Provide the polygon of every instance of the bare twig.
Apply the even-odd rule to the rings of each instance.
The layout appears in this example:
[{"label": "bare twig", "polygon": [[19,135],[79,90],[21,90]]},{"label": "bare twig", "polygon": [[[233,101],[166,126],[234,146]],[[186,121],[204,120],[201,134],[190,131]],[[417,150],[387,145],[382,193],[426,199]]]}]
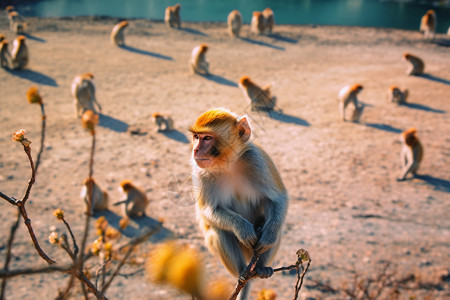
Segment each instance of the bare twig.
[{"label": "bare twig", "polygon": [[74,257],[76,257],[79,251],[74,234],[73,233],[70,226],[67,221],[63,218],[62,217],[62,221],[63,221],[71,236],[71,237],[73,244],[73,249],[74,247],[73,253]]},{"label": "bare twig", "polygon": [[40,104],[41,109],[42,119],[41,140],[40,150],[39,150],[36,161],[35,167],[35,171],[37,174],[38,168],[40,166],[41,156],[43,152],[44,146],[45,134],[46,122],[46,118],[44,106],[44,102]]},{"label": "bare twig", "polygon": [[248,266],[243,270],[239,276],[237,285],[236,286],[235,290],[231,296],[230,296],[229,300],[235,300],[239,294],[240,292],[249,280],[256,276],[256,274],[254,270],[259,259],[259,253],[255,251],[252,256],[251,260]]},{"label": "bare twig", "polygon": [[0,278],[10,278],[18,276],[26,275],[39,274],[46,273],[61,272],[65,273],[70,272],[71,268],[72,270],[72,265],[53,265],[49,266],[36,268],[31,268],[16,270],[0,270]]}]

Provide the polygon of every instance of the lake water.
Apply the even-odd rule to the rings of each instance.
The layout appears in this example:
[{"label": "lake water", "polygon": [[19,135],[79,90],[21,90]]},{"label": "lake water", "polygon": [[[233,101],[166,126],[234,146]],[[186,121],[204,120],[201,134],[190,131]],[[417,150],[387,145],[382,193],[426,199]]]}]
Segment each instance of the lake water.
[{"label": "lake water", "polygon": [[216,21],[225,22],[228,13],[234,9],[238,9],[243,15],[244,23],[249,23],[253,11],[260,11],[267,7],[271,7],[274,12],[276,23],[283,24],[345,25],[396,28],[418,30],[421,16],[429,9],[434,9],[437,15],[438,24],[437,32],[445,33],[450,25],[450,0],[432,1],[420,1],[404,0],[392,1],[370,0],[178,0],[62,0],[24,1],[26,4],[16,4],[21,0],[11,1],[6,0],[2,6],[14,1],[16,7],[22,14],[30,16],[76,16],[97,15],[130,18],[147,18],[155,20],[163,20],[165,7],[177,3],[181,3],[181,15],[182,21]]}]

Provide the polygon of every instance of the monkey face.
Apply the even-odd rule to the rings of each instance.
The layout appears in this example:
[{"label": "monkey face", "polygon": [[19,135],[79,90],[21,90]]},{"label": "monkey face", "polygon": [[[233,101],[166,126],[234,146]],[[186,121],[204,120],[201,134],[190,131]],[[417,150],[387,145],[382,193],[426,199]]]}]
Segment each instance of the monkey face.
[{"label": "monkey face", "polygon": [[193,157],[197,165],[202,169],[211,167],[214,163],[216,157],[220,154],[216,146],[216,140],[214,136],[210,134],[204,133],[194,133],[193,136]]}]

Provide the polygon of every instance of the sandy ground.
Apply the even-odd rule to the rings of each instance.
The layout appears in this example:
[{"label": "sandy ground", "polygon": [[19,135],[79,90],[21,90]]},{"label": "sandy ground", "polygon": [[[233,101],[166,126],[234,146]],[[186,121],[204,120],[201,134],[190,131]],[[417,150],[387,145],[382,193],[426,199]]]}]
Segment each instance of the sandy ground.
[{"label": "sandy ground", "polygon": [[[116,48],[109,43],[109,32],[118,19],[93,18],[31,19],[27,42],[30,53],[30,64],[28,70],[11,72],[0,70],[0,191],[21,198],[30,175],[27,158],[20,145],[11,141],[11,134],[21,128],[28,129],[34,155],[39,147],[40,133],[40,111],[38,106],[27,104],[25,93],[30,86],[37,85],[44,97],[48,123],[42,164],[28,206],[28,213],[43,249],[58,262],[68,262],[67,254],[47,241],[51,225],[63,232],[65,228],[51,215],[54,209],[63,208],[76,236],[81,239],[84,215],[84,203],[79,197],[82,182],[87,175],[91,139],[75,116],[70,89],[73,78],[80,73],[91,72],[95,75],[97,98],[103,107],[98,133],[94,176],[102,188],[107,190],[113,203],[119,199],[118,184],[125,179],[130,179],[145,190],[150,200],[146,218],[132,222],[126,233],[125,241],[163,218],[165,228],[159,235],[141,246],[137,254],[141,256],[163,238],[173,236],[204,253],[207,278],[224,278],[235,283],[220,263],[206,251],[196,222],[189,181],[190,138],[186,130],[202,112],[215,107],[226,107],[240,115],[248,113],[254,130],[253,139],[264,147],[276,163],[290,195],[289,209],[283,232],[283,242],[273,266],[289,265],[294,262],[297,248],[306,248],[313,260],[302,290],[302,299],[344,299],[343,294],[334,294],[317,285],[316,280],[337,287],[352,279],[351,274],[342,270],[355,268],[363,276],[377,275],[383,262],[389,261],[399,277],[414,275],[401,291],[400,299],[442,299],[450,297],[450,168],[450,92],[450,56],[448,36],[437,35],[437,43],[425,42],[419,32],[385,29],[342,27],[276,26],[274,36],[251,36],[246,25],[241,39],[230,39],[222,23],[183,24],[182,30],[167,29],[163,23],[144,20],[132,20],[126,36],[127,48]],[[146,280],[142,265],[126,266],[106,294],[111,299],[191,299],[169,287],[153,285]],[[8,282],[7,299],[54,299],[58,289],[66,287],[67,276],[55,273],[14,278]],[[399,132],[415,126],[426,150],[419,177],[399,183]],[[242,75],[248,75],[261,85],[271,83],[282,112],[268,115],[250,112],[237,83]],[[359,124],[339,121],[337,95],[342,86],[355,83],[365,85],[359,99],[368,105]],[[33,249],[23,223],[16,236],[11,269],[45,265]],[[254,281],[252,299],[261,288],[275,289],[280,299],[291,299],[296,278],[294,274],[276,274],[271,279]],[[202,42],[211,46],[207,55],[213,76],[205,77],[189,74],[188,63],[191,50]],[[0,201],[0,217],[3,221],[0,237],[0,256],[5,257],[7,236],[17,210],[5,201]],[[168,134],[156,134],[149,118],[154,111],[169,113],[174,117],[177,131]],[[406,50],[423,58],[426,64],[424,77],[405,76],[406,64],[400,58]],[[410,90],[409,104],[400,106],[386,102],[386,91],[393,84]],[[122,211],[116,206],[103,215],[116,227]],[[0,30],[12,41],[6,16],[0,17]],[[142,135],[130,135],[129,128],[140,128]]]}]

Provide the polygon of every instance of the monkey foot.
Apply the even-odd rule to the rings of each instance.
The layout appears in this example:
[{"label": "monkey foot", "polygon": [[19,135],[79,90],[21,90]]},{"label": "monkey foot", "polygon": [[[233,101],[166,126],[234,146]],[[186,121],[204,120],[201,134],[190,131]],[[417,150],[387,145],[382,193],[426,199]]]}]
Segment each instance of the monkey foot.
[{"label": "monkey foot", "polygon": [[274,272],[273,268],[269,267],[256,267],[255,271],[257,272],[257,276],[261,278],[268,278],[272,276]]}]

